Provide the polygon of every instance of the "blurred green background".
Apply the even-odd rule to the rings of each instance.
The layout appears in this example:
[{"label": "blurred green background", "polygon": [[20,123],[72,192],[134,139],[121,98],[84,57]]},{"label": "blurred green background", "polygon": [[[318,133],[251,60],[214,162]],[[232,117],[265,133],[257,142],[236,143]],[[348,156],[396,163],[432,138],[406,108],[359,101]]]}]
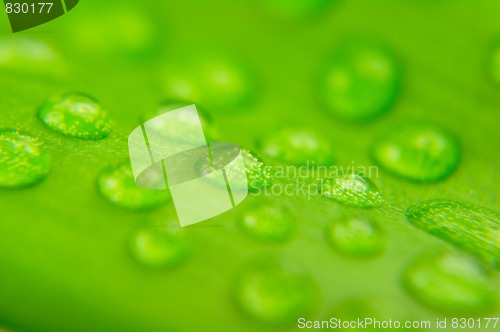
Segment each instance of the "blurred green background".
[{"label": "blurred green background", "polygon": [[[433,277],[425,290],[442,294],[440,301],[422,291],[423,300],[404,285],[406,268],[423,254],[460,249],[411,225],[404,216],[406,208],[430,199],[445,199],[467,203],[495,211],[499,211],[500,73],[500,3],[496,0],[376,0],[142,1],[108,1],[82,0],[76,8],[58,19],[25,32],[11,34],[6,15],[0,15],[0,128],[14,128],[40,140],[51,159],[50,173],[40,182],[26,188],[0,188],[0,326],[16,331],[296,331],[298,317],[318,320],[334,317],[372,317],[436,321],[437,317],[498,317],[499,276],[493,267],[479,262],[480,275],[454,274],[460,267]],[[279,165],[282,161],[267,157],[264,147],[269,138],[287,128],[306,130],[328,144],[327,154],[338,165],[375,165],[370,151],[375,139],[392,127],[407,123],[429,123],[445,130],[458,142],[460,158],[457,168],[447,176],[434,182],[415,182],[381,168],[376,182],[385,204],[369,209],[347,206],[324,197],[251,196],[236,208],[211,220],[180,230],[187,239],[169,234],[150,249],[161,253],[172,249],[176,262],[171,267],[152,263],[133,250],[138,229],[176,223],[175,211],[171,201],[139,210],[111,202],[97,182],[103,171],[128,162],[127,135],[172,99],[195,103],[208,117],[206,131],[215,130],[217,140],[236,143],[261,155],[265,163]],[[370,118],[347,118],[330,109],[322,79],[339,50],[352,42],[379,47],[394,63],[395,86],[378,114]],[[88,140],[69,137],[48,128],[37,117],[38,108],[52,96],[67,93],[83,93],[96,99],[105,107],[112,122],[112,133],[104,139]],[[380,229],[382,250],[372,257],[354,259],[331,246],[324,231],[334,221],[353,217],[372,220]],[[246,215],[254,213],[260,218],[273,219],[266,206],[280,210],[276,220],[290,220],[292,230],[276,242],[252,236],[239,225]],[[490,213],[492,232],[499,229],[498,213]],[[355,94],[354,100],[371,100],[370,92]],[[252,290],[252,281],[264,287]],[[277,279],[266,284],[269,273]]]}]

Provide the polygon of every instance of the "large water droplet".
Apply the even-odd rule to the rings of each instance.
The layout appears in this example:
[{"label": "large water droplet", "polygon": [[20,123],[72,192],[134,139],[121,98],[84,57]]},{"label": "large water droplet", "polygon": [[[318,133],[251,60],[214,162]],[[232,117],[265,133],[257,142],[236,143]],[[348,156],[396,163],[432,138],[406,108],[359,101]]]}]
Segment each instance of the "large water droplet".
[{"label": "large water droplet", "polygon": [[372,257],[380,253],[384,247],[384,237],[380,228],[374,221],[368,219],[355,217],[346,217],[333,221],[327,228],[326,233],[328,241],[334,249],[346,255],[357,257]]},{"label": "large water droplet", "polygon": [[451,313],[462,314],[474,312],[481,313],[493,303],[493,294],[489,284],[489,279],[484,270],[474,261],[468,257],[453,253],[446,252],[437,254],[423,256],[412,263],[405,271],[403,278],[404,285],[409,294],[421,303],[438,310]]},{"label": "large water droplet", "polygon": [[262,205],[247,211],[243,214],[239,220],[240,228],[249,236],[257,240],[267,242],[282,242],[288,240],[293,234],[295,230],[295,223],[293,218],[285,213],[284,209],[277,207],[274,205]]},{"label": "large water droplet", "polygon": [[205,105],[215,112],[230,112],[239,110],[255,98],[255,91],[256,87],[253,76],[246,66],[238,61],[228,57],[218,55],[204,54],[197,58],[191,58],[178,62],[172,61],[177,66],[167,69],[164,81],[165,93],[170,97],[185,100],[189,100],[201,105]]},{"label": "large water droplet", "polygon": [[317,297],[316,285],[309,275],[302,267],[294,261],[274,258],[264,258],[249,264],[237,277],[234,284],[233,295],[239,307],[248,315],[260,321],[271,324],[294,324],[299,317],[307,317],[313,308]]},{"label": "large water droplet", "polygon": [[52,97],[39,108],[38,117],[48,128],[65,135],[82,139],[101,139],[107,137],[111,131],[111,123],[107,113],[97,101],[90,97],[85,95],[75,93]]},{"label": "large water droplet", "polygon": [[171,222],[160,225],[146,225],[135,231],[129,241],[129,249],[133,257],[140,263],[146,266],[156,268],[177,266],[182,263],[188,258],[190,251],[190,244],[185,229],[180,228],[179,224]]},{"label": "large water droplet", "polygon": [[334,160],[332,152],[332,148],[328,141],[324,140],[316,134],[310,131],[301,129],[285,129],[267,139],[260,144],[264,155],[271,158],[294,165],[303,166],[307,166],[322,165],[327,166],[332,165]]},{"label": "large water droplet", "polygon": [[319,180],[319,187],[322,195],[349,206],[361,207],[365,208],[376,207],[382,205],[383,201],[382,197],[376,185],[369,179],[359,174],[349,173],[335,178],[324,178]]},{"label": "large water droplet", "polygon": [[165,190],[157,190],[145,189],[137,186],[133,176],[132,170],[127,163],[116,168],[112,167],[104,169],[100,174],[98,178],[98,186],[99,190],[108,200],[117,205],[126,208],[134,210],[139,210],[151,208],[164,204],[170,197],[170,193]]},{"label": "large water droplet", "polygon": [[372,119],[387,111],[394,101],[399,85],[399,73],[395,60],[389,52],[380,46],[370,43],[353,42],[342,46],[332,57],[323,72],[320,82],[320,92],[323,103],[332,113],[346,119],[360,121]]},{"label": "large water droplet", "polygon": [[12,129],[0,129],[0,187],[9,188],[17,188],[32,185],[37,183],[47,176],[50,170],[50,159],[48,155],[42,148],[42,144],[32,137],[19,131]]},{"label": "large water droplet", "polygon": [[446,200],[431,200],[416,205],[409,208],[406,212],[406,216],[408,221],[415,226],[435,236],[451,243],[490,264],[496,267],[500,261],[500,217],[496,212],[470,204]]},{"label": "large water droplet", "polygon": [[458,165],[460,157],[460,151],[456,140],[450,135],[443,130],[434,126],[426,124],[409,124],[398,126],[384,133],[375,143],[372,150],[373,157],[381,166],[398,175],[416,181],[420,181],[424,182],[440,180],[452,173]]}]

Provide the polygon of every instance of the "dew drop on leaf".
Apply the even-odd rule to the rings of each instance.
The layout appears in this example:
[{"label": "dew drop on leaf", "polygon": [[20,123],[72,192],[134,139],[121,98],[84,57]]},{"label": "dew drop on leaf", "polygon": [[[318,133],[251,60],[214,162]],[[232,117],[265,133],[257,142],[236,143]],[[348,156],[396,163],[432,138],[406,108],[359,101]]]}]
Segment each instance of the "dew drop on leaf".
[{"label": "dew drop on leaf", "polygon": [[493,293],[490,287],[490,280],[487,274],[476,261],[469,257],[460,254],[448,252],[442,252],[437,254],[427,255],[420,257],[409,265],[403,274],[403,284],[408,293],[419,302],[436,310],[456,314],[483,313],[484,309],[492,305],[493,299]]},{"label": "dew drop on leaf", "polygon": [[312,131],[301,129],[284,129],[266,139],[260,143],[262,152],[267,157],[279,161],[298,166],[328,166],[332,165],[334,161],[331,144],[326,140],[320,137]]},{"label": "dew drop on leaf", "polygon": [[60,74],[62,66],[57,63],[61,60],[58,55],[48,44],[43,41],[29,37],[16,37],[16,38],[4,36],[0,39],[0,68],[6,68],[33,73],[51,73]]},{"label": "dew drop on leaf", "polygon": [[50,170],[50,159],[48,155],[44,150],[41,143],[36,139],[24,133],[14,129],[0,129],[0,187],[9,188],[17,188],[29,186],[37,183],[47,176]]},{"label": "dew drop on leaf", "polygon": [[345,205],[366,208],[376,207],[383,204],[383,200],[378,188],[371,180],[359,174],[349,173],[332,178],[320,179],[318,185],[323,196],[329,198]]},{"label": "dew drop on leaf", "polygon": [[218,113],[221,112],[226,113],[239,111],[255,99],[255,95],[256,85],[255,80],[249,69],[239,61],[230,57],[222,55],[214,55],[206,53],[195,58],[191,57],[178,62],[172,61],[176,64],[171,68],[167,68],[164,77],[164,91],[167,96],[174,99],[188,100],[198,104],[203,105]]},{"label": "dew drop on leaf", "polygon": [[172,223],[163,225],[145,225],[135,231],[129,240],[129,249],[132,256],[141,264],[148,267],[159,268],[165,268],[177,266],[185,261],[189,256],[191,248],[185,229],[183,229],[178,225]]},{"label": "dew drop on leaf", "polygon": [[449,134],[443,130],[432,125],[424,124],[407,124],[395,127],[382,134],[375,142],[372,149],[372,154],[375,160],[380,166],[397,175],[414,181],[425,182],[438,181],[450,175],[456,168],[459,163],[460,157],[460,151],[456,140]]},{"label": "dew drop on leaf", "polygon": [[384,48],[371,42],[352,42],[341,46],[331,58],[321,73],[319,93],[324,106],[332,113],[347,120],[360,121],[372,120],[388,110],[394,101],[399,87],[399,70],[391,53]]},{"label": "dew drop on leaf", "polygon": [[293,234],[295,230],[295,222],[293,218],[285,213],[284,209],[273,204],[274,205],[262,205],[246,211],[238,220],[240,228],[246,235],[256,240],[264,242],[283,242],[289,239]]},{"label": "dew drop on leaf", "polygon": [[[197,140],[197,135],[192,133],[198,133],[199,121],[201,124],[207,141],[212,141],[218,138],[217,128],[215,127],[209,114],[202,108],[196,105],[197,117],[186,116],[186,113],[171,113],[178,118],[174,121],[171,117],[171,121],[158,121],[148,127],[148,130],[152,130],[157,136],[163,136],[167,139],[177,141],[181,143],[190,143]],[[192,105],[195,103],[179,100],[167,100],[160,105],[159,109],[153,112],[146,113],[142,118],[143,122],[147,121],[163,114],[188,106]],[[181,126],[177,125],[180,123],[184,124]]]},{"label": "dew drop on leaf", "polygon": [[[244,166],[244,170],[239,167],[224,168],[231,155],[238,151],[234,151],[235,147],[233,146],[224,147],[218,144],[212,151],[212,159],[208,158],[203,158],[196,166],[201,174],[205,175],[210,173],[217,169],[225,168],[226,173],[232,179],[231,190],[240,190],[252,192],[258,192],[262,189],[271,185],[273,180],[272,171],[255,153],[245,148],[241,148],[241,154],[243,158]],[[247,189],[243,187],[247,185]]]},{"label": "dew drop on leaf", "polygon": [[107,137],[111,131],[111,122],[107,112],[100,103],[88,96],[80,94],[72,93],[53,97],[46,101],[40,108],[38,114],[38,118],[49,128],[59,133],[69,136],[82,139],[101,139]]},{"label": "dew drop on leaf", "polygon": [[[98,188],[102,195],[111,202],[121,207],[133,210],[140,210],[153,208],[166,203],[170,198],[170,192],[166,190],[155,190],[138,187],[135,181],[131,168],[127,163],[117,167],[110,167],[103,170],[98,177]],[[163,177],[163,174],[157,174],[157,176]],[[152,171],[149,175],[155,175]],[[153,182],[157,180],[152,179]]]},{"label": "dew drop on leaf", "polygon": [[261,259],[250,262],[236,277],[233,287],[233,296],[240,309],[248,315],[264,323],[273,324],[294,324],[299,317],[303,317],[311,312],[317,299],[317,291],[315,282],[300,264],[292,260],[274,257],[261,257]]},{"label": "dew drop on leaf", "polygon": [[407,220],[413,225],[425,231],[430,234],[448,242],[465,251],[473,255],[496,268],[500,260],[500,216],[496,212],[477,206],[471,204],[447,200],[430,200],[415,205],[407,209],[406,214]]},{"label": "dew drop on leaf", "polygon": [[384,237],[377,223],[368,219],[357,217],[343,217],[330,223],[327,228],[326,233],[327,240],[332,247],[337,251],[343,254],[353,257],[373,257],[380,253],[384,247]]},{"label": "dew drop on leaf", "polygon": [[255,192],[260,190],[269,186],[273,183],[273,176],[271,168],[263,162],[261,158],[255,153],[245,148],[241,148],[246,174],[250,192]]}]

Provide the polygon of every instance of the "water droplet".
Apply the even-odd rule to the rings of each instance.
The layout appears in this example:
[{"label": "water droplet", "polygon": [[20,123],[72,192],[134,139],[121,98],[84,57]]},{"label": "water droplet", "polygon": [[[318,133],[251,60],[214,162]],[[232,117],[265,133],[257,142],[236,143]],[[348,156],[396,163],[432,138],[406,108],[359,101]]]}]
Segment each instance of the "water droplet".
[{"label": "water droplet", "polygon": [[98,177],[98,187],[100,191],[108,200],[117,205],[126,208],[134,210],[139,210],[152,208],[163,204],[168,201],[170,197],[170,193],[165,190],[154,190],[141,188],[136,185],[130,165],[125,164],[115,168],[110,167],[103,170]]},{"label": "water droplet", "polygon": [[[152,19],[140,8],[137,7],[119,6],[105,4],[99,11],[91,11],[91,15],[87,14],[76,17],[68,23],[72,26],[67,30],[78,43],[74,43],[73,47],[80,52],[84,52],[86,57],[93,59],[107,58],[107,56],[115,55],[113,61],[122,61],[128,59],[140,61],[151,57],[162,45],[159,35],[152,23]],[[113,29],[109,29],[112,25]]]},{"label": "water droplet", "polygon": [[350,173],[348,174],[333,178],[320,179],[318,184],[322,195],[349,206],[368,208],[382,205],[383,201],[382,197],[376,185],[369,179],[359,174]]},{"label": "water droplet", "polygon": [[293,234],[295,230],[295,223],[293,218],[286,215],[282,208],[279,208],[274,205],[263,205],[245,212],[239,220],[239,225],[245,234],[257,240],[267,242],[282,242],[288,240]]},{"label": "water droplet", "polygon": [[165,92],[169,97],[192,101],[198,104],[205,105],[216,112],[230,112],[241,109],[254,99],[256,87],[253,76],[245,65],[234,59],[225,56],[205,54],[195,59],[185,59],[179,62],[172,61],[177,65],[173,68],[168,68],[164,81]]},{"label": "water droplet", "polygon": [[[231,190],[243,189],[246,185],[249,192],[257,192],[266,187],[272,184],[272,178],[271,169],[263,163],[261,159],[257,155],[245,148],[240,148],[245,166],[245,170],[238,169],[237,167],[229,168],[225,168],[227,176],[231,178]],[[225,167],[228,156],[234,154],[231,150],[235,147],[229,146],[227,148],[227,152],[225,151],[226,147],[222,147],[218,146],[216,155],[212,156],[212,160],[206,158],[196,165],[202,175],[208,174],[214,171],[214,169],[219,169]],[[246,179],[241,175],[246,173]]]},{"label": "water droplet", "polygon": [[9,69],[21,70],[32,73],[54,72],[59,75],[62,66],[57,64],[59,58],[55,51],[47,44],[44,41],[26,37],[20,37],[16,36],[16,38],[3,36],[5,37],[0,38],[0,66]]},{"label": "water droplet", "polygon": [[324,140],[314,133],[310,131],[301,129],[284,129],[261,143],[261,149],[264,155],[270,158],[274,159],[294,165],[303,166],[317,166],[322,165],[327,166],[332,165],[334,160],[331,146],[328,141]]},{"label": "water droplet", "polygon": [[498,84],[500,84],[500,43],[498,43],[494,48],[492,54],[490,71],[493,81],[497,83]]},{"label": "water droplet", "polygon": [[[201,121],[205,138],[209,141],[215,140],[219,137],[217,130],[213,124],[212,119],[209,114],[200,107],[196,106],[198,117],[190,117],[186,116],[186,113],[171,113],[177,116],[176,120],[168,121],[158,121],[154,123],[154,126],[149,126],[149,130],[154,131],[156,135],[163,136],[168,139],[177,141],[181,143],[189,143],[196,142],[198,138],[198,121]],[[141,119],[145,122],[158,116],[171,111],[188,106],[193,105],[193,103],[179,100],[169,100],[162,103],[160,107],[156,112],[148,113]],[[183,126],[178,126],[179,122],[183,124]]]},{"label": "water droplet", "polygon": [[426,124],[408,124],[398,126],[384,133],[375,143],[372,150],[373,156],[377,163],[386,169],[400,176],[416,181],[426,182],[439,180],[444,178],[452,173],[458,165],[460,158],[460,153],[458,145],[455,139],[443,130],[434,126]]},{"label": "water droplet", "polygon": [[480,313],[492,304],[493,300],[493,294],[489,284],[489,278],[483,269],[473,260],[468,257],[453,253],[446,252],[421,257],[415,261],[406,269],[403,277],[403,281],[405,288],[411,296],[423,304],[440,311],[461,314],[475,312]]},{"label": "water droplet", "polygon": [[493,266],[497,266],[500,261],[500,217],[496,212],[470,204],[453,201],[443,200],[430,200],[411,207],[406,211],[406,218],[413,225],[466,251]]},{"label": "water droplet", "polygon": [[28,135],[13,129],[0,129],[0,187],[9,188],[17,188],[32,185],[37,183],[47,176],[50,170],[50,159],[47,153],[43,150],[42,145],[38,140]]},{"label": "water droplet", "polygon": [[49,128],[57,132],[65,135],[82,139],[101,139],[107,137],[111,131],[111,123],[107,113],[99,103],[91,97],[80,94],[67,94],[59,96],[55,96],[51,98],[40,107],[38,114],[38,118]]},{"label": "water droplet", "polygon": [[327,9],[335,0],[296,0],[292,1],[286,0],[263,0],[263,2],[269,11],[276,13],[276,15],[282,16],[286,18],[307,18],[319,13]]},{"label": "water droplet", "polygon": [[271,168],[265,164],[262,160],[257,154],[246,149],[242,147],[242,154],[245,165],[248,184],[249,184],[249,192],[256,192],[262,189],[271,185],[273,181],[273,177]]},{"label": "water droplet", "polygon": [[298,318],[307,316],[313,309],[317,296],[316,284],[300,265],[294,261],[267,257],[249,264],[237,277],[234,284],[233,295],[240,308],[248,315],[262,322],[270,324],[295,324]]},{"label": "water droplet", "polygon": [[168,68],[164,77],[164,84],[163,82],[165,93],[166,95],[173,99],[185,100],[189,100],[196,104],[200,104],[203,100],[201,96],[201,92],[197,82],[193,77],[194,74],[190,73],[185,70],[181,70],[180,67],[190,67],[186,64],[180,64],[174,68]]},{"label": "water droplet", "polygon": [[185,229],[180,228],[177,223],[167,223],[163,225],[146,225],[135,231],[129,242],[129,249],[133,257],[140,263],[146,266],[155,268],[176,266],[184,262],[189,256],[191,247]]},{"label": "water droplet", "polygon": [[345,119],[359,121],[370,120],[387,111],[394,101],[399,85],[399,74],[395,60],[391,54],[382,47],[371,43],[350,43],[342,46],[333,56],[323,72],[320,82],[320,96],[325,106],[333,113]]},{"label": "water droplet", "polygon": [[374,221],[368,219],[353,217],[346,217],[333,222],[328,226],[326,235],[328,241],[334,249],[344,254],[355,257],[372,257],[378,254],[383,250],[384,244],[382,231]]}]

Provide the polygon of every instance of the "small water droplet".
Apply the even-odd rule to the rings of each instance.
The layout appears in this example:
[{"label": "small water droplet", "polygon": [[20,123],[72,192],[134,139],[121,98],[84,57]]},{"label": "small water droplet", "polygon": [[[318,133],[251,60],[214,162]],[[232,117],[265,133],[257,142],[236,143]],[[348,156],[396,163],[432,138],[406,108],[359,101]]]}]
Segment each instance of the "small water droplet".
[{"label": "small water droplet", "polygon": [[334,161],[331,144],[314,133],[308,130],[298,129],[284,129],[260,143],[264,155],[270,158],[274,159],[294,165],[301,166],[321,166],[319,165],[327,166],[332,165]]},{"label": "small water droplet", "polygon": [[[148,130],[154,131],[155,135],[163,136],[169,140],[173,140],[182,143],[189,143],[196,142],[198,138],[198,123],[201,122],[205,138],[209,141],[217,140],[219,136],[217,130],[213,124],[212,119],[209,114],[200,107],[196,106],[198,117],[193,117],[189,116],[185,113],[172,113],[176,118],[175,120],[171,118],[171,121],[158,121],[148,127]],[[168,112],[192,105],[194,103],[178,100],[169,100],[162,103],[160,107],[156,112],[148,113],[142,118],[143,122],[147,121]],[[180,123],[184,124],[181,126],[177,125]]]},{"label": "small water droplet", "polygon": [[[193,74],[188,73],[184,70],[177,68],[168,68],[164,77],[163,85],[164,85],[165,94],[172,99],[189,100],[196,104],[202,103],[201,91],[195,79],[192,78]],[[181,64],[177,67],[185,66],[187,67],[189,65]]]},{"label": "small water droplet", "polygon": [[55,96],[51,98],[40,107],[38,114],[38,118],[49,128],[57,132],[65,135],[82,139],[101,139],[107,137],[111,131],[111,123],[107,113],[97,101],[90,97],[85,95],[72,93],[59,96]]},{"label": "small water droplet", "polygon": [[376,185],[369,179],[359,174],[351,173],[332,178],[320,179],[318,185],[323,196],[330,198],[336,201],[349,206],[368,208],[382,205],[383,201],[382,197]]},{"label": "small water droplet", "polygon": [[[104,3],[100,10],[96,11],[91,11],[91,16],[86,14],[80,15],[69,22],[70,26],[67,30],[78,43],[74,43],[71,47],[83,54],[84,53],[86,57],[94,60],[99,59],[108,59],[108,57],[114,55],[113,62],[122,61],[127,59],[139,61],[151,58],[155,52],[161,47],[162,43],[157,29],[153,26],[151,18],[140,7],[118,6],[114,5],[110,3]],[[113,26],[113,30],[108,28]]]},{"label": "small water droplet", "polygon": [[332,57],[323,72],[320,83],[320,96],[324,104],[331,112],[340,117],[357,121],[370,120],[387,111],[394,101],[399,85],[399,73],[396,62],[391,53],[382,47],[371,42],[367,43],[353,42],[340,47]]},{"label": "small water droplet", "polygon": [[165,190],[154,190],[141,188],[136,185],[130,165],[124,164],[118,167],[111,167],[103,170],[98,177],[98,186],[99,190],[108,200],[117,205],[126,208],[134,210],[139,210],[152,208],[166,203],[170,197],[170,193]]},{"label": "small water droplet", "polygon": [[240,110],[255,98],[255,91],[256,87],[253,76],[246,66],[238,61],[226,56],[205,54],[197,58],[191,58],[178,62],[173,61],[177,66],[173,68],[168,68],[164,80],[165,93],[170,97],[185,100],[189,100],[201,105],[205,105],[215,112],[231,112],[236,110]]},{"label": "small water droplet", "polygon": [[265,242],[282,242],[288,240],[293,234],[295,230],[295,223],[293,218],[286,215],[284,209],[277,207],[274,205],[262,205],[245,212],[239,220],[239,225],[245,234],[257,240]]},{"label": "small water droplet", "polygon": [[460,158],[460,151],[456,140],[450,135],[443,130],[432,125],[424,124],[408,124],[398,126],[384,133],[381,137],[376,140],[371,153],[378,164],[397,175],[416,181],[427,182],[441,180],[452,173],[458,165]]},{"label": "small water droplet", "polygon": [[162,225],[147,225],[142,227],[135,231],[129,241],[129,249],[133,257],[140,263],[148,267],[161,268],[176,266],[184,262],[189,256],[191,247],[185,229],[180,228],[179,224],[169,223]]},{"label": "small water droplet", "polygon": [[356,257],[372,257],[382,252],[384,245],[384,237],[380,228],[374,221],[368,219],[355,217],[346,217],[341,219],[333,221],[327,228],[327,232],[326,233],[328,241],[334,249],[346,255]]},{"label": "small water droplet", "polygon": [[494,48],[492,54],[490,72],[492,78],[495,83],[500,84],[500,43],[498,43]]},{"label": "small water droplet", "polygon": [[405,270],[403,278],[404,286],[410,295],[423,304],[440,311],[448,312],[458,314],[463,314],[475,312],[482,313],[485,309],[492,305],[493,299],[493,293],[489,285],[489,279],[487,275],[480,265],[469,257],[454,253],[447,252],[431,255],[425,255],[416,260]]},{"label": "small water droplet", "polygon": [[238,275],[234,283],[233,294],[234,298],[241,310],[250,316],[262,322],[270,324],[294,324],[299,317],[306,317],[313,309],[317,296],[316,285],[310,276],[306,273],[301,265],[294,261],[286,259],[266,257],[251,263]]},{"label": "small water droplet", "polygon": [[53,49],[47,44],[44,41],[26,37],[18,37],[14,38],[5,36],[0,39],[0,66],[5,68],[25,71],[31,73],[48,73],[50,72],[59,74],[61,70],[61,64],[57,64],[59,57]]},{"label": "small water droplet", "polygon": [[43,149],[42,144],[36,139],[26,134],[14,129],[0,129],[0,187],[9,188],[17,188],[29,186],[37,183],[47,176],[50,170],[50,159],[47,153]]},{"label": "small water droplet", "polygon": [[490,264],[496,267],[500,261],[500,216],[495,212],[475,205],[453,201],[445,200],[429,200],[411,207],[406,212],[406,218],[413,225],[431,234],[448,242]]}]

